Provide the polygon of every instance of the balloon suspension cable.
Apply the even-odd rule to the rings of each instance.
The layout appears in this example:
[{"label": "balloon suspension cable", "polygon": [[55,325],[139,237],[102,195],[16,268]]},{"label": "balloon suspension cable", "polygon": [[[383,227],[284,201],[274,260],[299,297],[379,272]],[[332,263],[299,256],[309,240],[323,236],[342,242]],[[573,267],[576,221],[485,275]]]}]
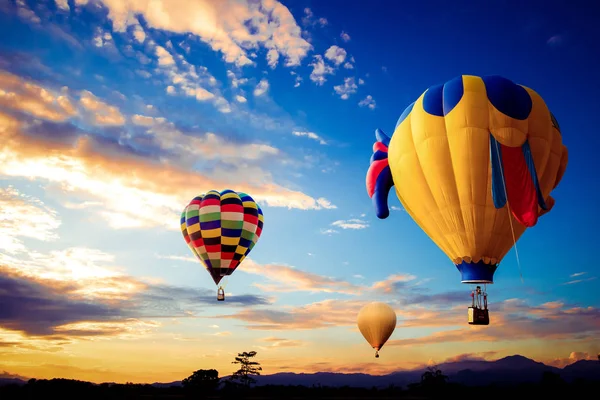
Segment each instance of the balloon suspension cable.
[{"label": "balloon suspension cable", "polygon": [[228,283],[228,275],[224,276],[220,283],[220,287],[224,290],[225,290]]},{"label": "balloon suspension cable", "polygon": [[[524,283],[517,245],[516,242],[516,237],[514,228],[513,223],[512,213],[510,208],[510,204],[508,198],[503,165],[502,168],[502,180],[504,192],[505,195],[508,214],[509,221],[512,235],[515,252],[521,283]],[[501,158],[498,141],[496,139],[495,144],[496,152],[499,160]]]},{"label": "balloon suspension cable", "polygon": [[376,351],[375,356],[375,358],[379,358],[379,354],[377,349]]}]

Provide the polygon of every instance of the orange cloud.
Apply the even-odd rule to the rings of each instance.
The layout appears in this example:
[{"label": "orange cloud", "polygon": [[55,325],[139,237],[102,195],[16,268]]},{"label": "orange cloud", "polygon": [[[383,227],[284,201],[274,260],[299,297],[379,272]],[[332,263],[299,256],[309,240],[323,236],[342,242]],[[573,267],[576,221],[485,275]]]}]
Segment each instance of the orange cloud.
[{"label": "orange cloud", "polygon": [[84,109],[88,111],[90,115],[90,117],[94,124],[99,125],[105,125],[109,126],[114,125],[123,125],[125,122],[125,118],[117,107],[108,104],[100,100],[89,91],[84,90],[81,95],[80,102]]},{"label": "orange cloud", "polygon": [[[301,35],[301,30],[290,11],[278,1],[263,1],[260,7],[253,6],[251,2],[242,2],[226,0],[216,2],[208,0],[136,0],[125,3],[115,0],[101,0],[108,9],[108,17],[113,21],[113,30],[124,32],[129,25],[137,25],[136,15],[142,15],[150,28],[180,33],[190,33],[196,35],[215,50],[222,53],[226,62],[233,63],[239,66],[254,64],[247,55],[246,50],[260,46],[272,50],[270,58],[274,58],[274,52],[287,58],[287,65],[296,66],[312,47]],[[162,10],[156,13],[152,10]]]},{"label": "orange cloud", "polygon": [[563,368],[566,366],[582,360],[597,360],[599,355],[580,351],[574,351],[569,354],[569,357],[563,358],[556,358],[552,360],[544,362],[545,364],[554,366],[559,368]]},{"label": "orange cloud", "polygon": [[52,121],[59,122],[64,121],[73,116],[77,113],[75,108],[67,96],[55,93],[31,82],[26,82],[13,75],[0,70],[0,107],[28,113],[36,117],[43,118]]},{"label": "orange cloud", "polygon": [[286,308],[282,307],[276,310],[262,309],[247,309],[231,315],[222,315],[217,318],[239,319],[248,323],[247,328],[254,330],[284,330],[317,329],[356,324],[356,315],[365,302],[358,301],[325,300],[324,301],[313,303],[303,306]]},{"label": "orange cloud", "polygon": [[261,276],[273,283],[269,284],[255,284],[253,285],[267,292],[284,292],[305,291],[312,292],[341,293],[355,295],[360,294],[362,287],[343,280],[328,277],[300,270],[290,266],[272,264],[260,265],[250,259],[246,259],[241,270],[247,273],[256,274]]},{"label": "orange cloud", "polygon": [[[550,302],[537,306],[529,306],[524,300],[510,299],[496,305],[496,308],[490,311],[490,326],[471,326],[459,329],[437,332],[427,336],[398,340],[390,340],[386,346],[411,346],[435,343],[491,341],[511,340],[509,341],[532,339],[593,341],[600,333],[600,310],[592,307],[569,307],[559,302]],[[439,311],[443,316],[444,325],[450,326],[459,323],[465,323],[466,312],[457,307],[448,312]],[[413,320],[411,324],[406,321],[400,323],[405,326],[428,326],[421,321],[438,321],[437,316],[431,315],[426,318],[420,318]]]},{"label": "orange cloud", "polygon": [[[33,138],[27,133],[28,125],[9,114],[0,113],[0,176],[41,180],[58,185],[63,191],[80,200],[78,204],[68,201],[67,205],[84,208],[91,205],[113,228],[132,228],[161,226],[176,230],[181,209],[192,198],[200,193],[226,185],[251,194],[257,200],[272,206],[305,209],[336,208],[324,198],[315,199],[301,192],[288,189],[269,181],[267,175],[260,181],[233,181],[230,173],[227,181],[218,181],[214,177],[219,176],[218,171],[210,177],[169,163],[152,161],[132,153],[123,147],[99,142],[92,136],[68,137],[64,139],[48,139],[39,133]],[[164,147],[183,152],[193,149],[206,153],[217,148],[224,159],[235,157],[236,152],[215,135],[208,134],[205,139],[184,138],[180,132],[167,130],[155,134],[154,138]],[[246,157],[258,158],[262,154],[277,151],[264,145],[247,145],[247,149],[241,153]],[[102,107],[86,93],[87,108]]]},{"label": "orange cloud", "polygon": [[266,346],[259,346],[259,348],[266,349],[280,348],[295,347],[303,346],[306,342],[299,340],[294,340],[282,338],[274,337],[268,337],[261,339],[261,341],[269,344]]}]

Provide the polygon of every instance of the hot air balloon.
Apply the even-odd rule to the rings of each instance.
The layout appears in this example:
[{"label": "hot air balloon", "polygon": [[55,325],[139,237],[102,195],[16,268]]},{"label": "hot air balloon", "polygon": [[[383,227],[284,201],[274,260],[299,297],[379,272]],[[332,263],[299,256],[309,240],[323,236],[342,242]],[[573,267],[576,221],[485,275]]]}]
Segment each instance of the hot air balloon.
[{"label": "hot air balloon", "polygon": [[[378,129],[366,181],[368,195],[372,198],[378,218],[383,219],[389,216],[387,201],[390,188],[394,186],[398,197],[408,214],[453,262],[462,275],[462,284],[492,284],[494,273],[503,258],[514,245],[518,263],[516,243],[526,229],[535,226],[539,216],[549,212],[556,201],[549,194],[561,181],[568,162],[568,150],[563,144],[559,125],[540,95],[531,89],[499,76],[473,76],[463,75],[440,85],[430,87],[401,114],[391,139]],[[474,299],[469,311],[469,324],[489,324],[486,294],[479,285],[472,295]]]},{"label": "hot air balloon", "polygon": [[376,350],[375,357],[379,359],[379,351],[387,341],[395,329],[397,319],[394,310],[387,304],[380,302],[372,302],[362,307],[357,318],[357,324],[360,331],[363,336],[372,347]]},{"label": "hot air balloon", "polygon": [[[181,230],[185,241],[193,253],[201,262],[209,273],[217,286],[225,276],[231,275],[253,248],[261,235],[264,221],[262,210],[256,202],[247,194],[230,190],[219,192],[214,189],[205,194],[195,197],[185,208],[181,215]],[[217,296],[218,301],[224,301],[224,286],[219,286]]]}]

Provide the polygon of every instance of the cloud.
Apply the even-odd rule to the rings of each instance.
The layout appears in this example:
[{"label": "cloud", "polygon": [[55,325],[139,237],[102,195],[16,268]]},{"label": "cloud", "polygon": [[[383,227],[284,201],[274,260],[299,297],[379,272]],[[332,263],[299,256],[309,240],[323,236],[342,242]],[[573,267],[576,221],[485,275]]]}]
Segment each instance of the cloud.
[{"label": "cloud", "polygon": [[369,225],[366,221],[358,219],[350,219],[348,220],[339,220],[335,221],[330,225],[333,226],[338,227],[344,229],[351,229],[355,230],[364,229],[368,227],[369,227]]},{"label": "cloud", "polygon": [[324,84],[327,80],[325,76],[330,75],[334,73],[334,69],[330,66],[325,63],[323,57],[320,55],[313,56],[313,61],[308,65],[313,67],[312,71],[310,75],[310,79],[318,85],[320,86]]},{"label": "cloud", "polygon": [[318,18],[315,17],[314,14],[311,9],[307,7],[307,8],[304,9],[304,16],[302,19],[302,23],[307,26],[318,26],[323,27],[327,25],[328,25],[328,23],[327,19],[322,17]]},{"label": "cloud", "polygon": [[289,331],[320,329],[341,326],[356,325],[356,315],[364,303],[360,301],[325,300],[320,302],[312,303],[297,307],[292,307],[287,310],[283,307],[276,309],[247,309],[231,315],[220,315],[219,318],[232,319],[238,319],[247,323],[247,328],[253,330],[291,330]]},{"label": "cloud", "polygon": [[17,15],[24,20],[31,23],[36,24],[40,24],[41,21],[34,11],[30,9],[24,0],[16,0],[17,10]]},{"label": "cloud", "polygon": [[366,105],[369,109],[373,109],[372,110],[376,108],[376,103],[372,96],[371,95],[367,95],[365,98],[358,103],[360,107],[365,107]]},{"label": "cloud", "polygon": [[134,25],[133,34],[133,35],[135,39],[139,44],[143,44],[146,38],[146,34],[144,30],[139,23]]},{"label": "cloud", "polygon": [[308,138],[314,140],[318,141],[321,145],[325,145],[328,143],[320,137],[320,136],[313,132],[301,131],[296,130],[291,133],[295,136],[303,137],[301,136],[303,136]]},{"label": "cloud", "polygon": [[588,273],[586,272],[579,272],[570,275],[570,278],[579,278],[577,279],[573,279],[566,282],[562,283],[562,285],[570,285],[579,283],[592,281],[598,278],[594,276],[584,278],[582,277]]},{"label": "cloud", "polygon": [[167,66],[175,64],[175,61],[173,57],[166,49],[162,47],[157,45],[155,49],[156,55],[158,58],[158,64],[161,66]]},{"label": "cloud", "polygon": [[245,259],[242,271],[247,273],[260,275],[270,282],[266,284],[254,283],[255,286],[266,292],[298,292],[302,291],[315,293],[319,292],[324,293],[340,293],[352,295],[356,295],[359,291],[360,287],[343,280],[324,276],[305,271],[300,270],[290,266],[274,264],[259,264],[250,259]]},{"label": "cloud", "polygon": [[[530,339],[543,340],[571,340],[587,342],[592,342],[600,333],[600,310],[593,307],[585,307],[567,306],[559,302],[549,302],[534,306],[518,299],[510,299],[495,304],[490,316],[491,320],[490,326],[463,328],[437,332],[433,334],[414,338],[390,341],[385,346],[413,346],[436,343],[491,341],[496,342],[505,340],[513,342]],[[459,309],[453,308],[444,312],[427,312],[410,321],[401,321],[400,326],[425,326],[433,321],[437,322],[436,326],[448,326],[457,325],[462,318],[467,318],[463,306]]]},{"label": "cloud", "polygon": [[403,283],[412,281],[417,278],[413,275],[407,274],[405,275],[395,274],[389,276],[386,280],[375,282],[372,287],[372,289],[385,293],[391,293],[396,291],[399,283]]},{"label": "cloud", "polygon": [[332,45],[326,50],[325,54],[325,58],[333,62],[335,66],[338,66],[344,62],[346,58],[347,54],[346,50],[336,45]]},{"label": "cloud", "polygon": [[339,233],[339,231],[332,229],[321,229],[320,231],[321,233],[326,235],[331,236],[332,234]]},{"label": "cloud", "polygon": [[[44,203],[33,197],[24,195],[11,186],[4,188],[0,188],[0,250],[7,253],[12,254],[25,251],[25,246],[21,239],[28,238],[43,241],[51,241],[57,239],[56,229],[60,226],[61,222],[58,218],[56,211],[44,205]],[[31,228],[33,222],[35,229]]]},{"label": "cloud", "polygon": [[89,111],[89,116],[92,122],[97,125],[123,125],[125,122],[125,117],[120,113],[119,109],[100,100],[92,93],[86,90],[83,90],[80,99],[80,103],[85,110]]},{"label": "cloud", "polygon": [[[130,277],[114,264],[114,256],[96,249],[74,247],[46,252],[35,251],[21,246],[10,254],[0,251],[0,316],[0,328],[21,333],[30,336],[69,337],[90,336],[112,336],[127,337],[145,334],[161,325],[153,319],[172,317],[190,317],[199,306],[215,303],[213,290],[168,285],[147,279]],[[50,215],[49,219],[41,218],[40,240],[44,237],[56,238],[58,225],[55,221],[56,212],[34,198],[28,198],[29,216],[39,216],[42,210]],[[263,305],[270,304],[264,297],[252,295],[229,295],[229,306]],[[24,210],[23,196],[11,188],[10,210]],[[19,218],[9,220],[13,225],[19,223]],[[23,236],[17,229],[12,235]]]},{"label": "cloud", "polygon": [[34,83],[24,81],[15,75],[0,71],[0,107],[10,109],[27,113],[36,117],[52,121],[59,122],[65,121],[77,113],[76,109],[73,104],[67,96],[63,94],[59,94],[44,88]]},{"label": "cloud", "polygon": [[582,360],[592,360],[597,361],[597,354],[593,354],[586,352],[578,351],[574,351],[569,354],[569,356],[565,358],[556,358],[552,360],[544,362],[545,364],[554,366],[559,368],[563,368],[566,366]]},{"label": "cloud", "polygon": [[[230,143],[210,132],[201,137],[183,134],[172,124],[156,117],[145,134],[132,136],[124,132],[109,131],[111,137],[100,137],[85,133],[72,125],[59,126],[51,123],[29,123],[26,119],[0,113],[0,176],[40,180],[59,186],[71,205],[77,198],[81,205],[101,203],[101,207],[94,207],[95,211],[115,228],[135,228],[151,226],[163,226],[177,230],[177,220],[182,206],[200,191],[204,191],[227,184],[236,184],[239,190],[251,193],[255,199],[271,206],[306,209],[323,209],[336,208],[327,199],[310,197],[300,192],[287,189],[272,182],[270,175],[244,164],[239,167],[252,172],[250,178],[246,173],[232,174],[230,167],[225,175],[215,168],[208,174],[191,171],[185,162],[201,159],[220,161],[235,165],[236,160],[257,161],[266,156],[278,154],[278,150],[268,145]],[[89,92],[84,91],[82,97],[83,106],[97,113],[94,117],[98,123],[119,122],[125,117],[115,108],[99,100]],[[163,161],[159,162],[143,157],[144,147],[148,151],[161,151]],[[149,117],[140,116],[134,120],[145,125],[150,124]],[[134,211],[141,206],[148,212],[142,213]],[[42,104],[54,104],[49,96]],[[222,176],[220,182],[214,179]],[[41,92],[50,96],[50,92]],[[113,137],[119,135],[118,141]]]},{"label": "cloud", "polygon": [[268,344],[267,346],[259,346],[262,348],[277,348],[298,347],[303,346],[306,342],[299,340],[293,340],[282,338],[272,337],[261,338],[261,342],[264,342]]},{"label": "cloud", "polygon": [[277,50],[274,49],[270,49],[267,53],[267,61],[269,66],[273,69],[275,69],[278,63],[279,58],[279,54]]},{"label": "cloud", "polygon": [[334,89],[337,94],[341,96],[339,97],[344,100],[348,99],[351,94],[356,93],[358,87],[355,82],[355,77],[346,77],[342,85],[338,85],[334,86]]},{"label": "cloud", "polygon": [[102,28],[98,27],[95,32],[92,42],[96,47],[100,48],[104,48],[110,51],[114,51],[116,50],[112,34],[109,32],[103,30]]},{"label": "cloud", "polygon": [[343,31],[342,31],[340,35],[340,36],[344,42],[347,42],[351,40],[351,38],[349,34]]},{"label": "cloud", "polygon": [[558,47],[564,44],[566,40],[565,36],[563,35],[558,34],[552,36],[547,40],[546,44],[551,47]]},{"label": "cloud", "polygon": [[196,257],[188,256],[167,255],[156,255],[157,258],[175,261],[181,261],[194,263],[198,263],[198,259]]},{"label": "cloud", "polygon": [[[249,1],[225,0],[216,2],[208,0],[137,0],[124,3],[117,0],[99,0],[108,10],[108,18],[113,21],[113,31],[124,32],[128,26],[138,24],[134,16],[141,15],[149,28],[182,34],[190,33],[209,45],[215,51],[221,52],[225,61],[240,66],[254,64],[248,55],[248,51],[262,48],[275,51],[286,59],[285,66],[298,66],[312,47],[301,35],[301,30],[287,7],[275,0],[259,2]],[[270,52],[272,61],[274,52]]]},{"label": "cloud", "polygon": [[269,82],[265,79],[263,77],[257,85],[253,92],[254,96],[261,96],[267,92],[269,88]]}]

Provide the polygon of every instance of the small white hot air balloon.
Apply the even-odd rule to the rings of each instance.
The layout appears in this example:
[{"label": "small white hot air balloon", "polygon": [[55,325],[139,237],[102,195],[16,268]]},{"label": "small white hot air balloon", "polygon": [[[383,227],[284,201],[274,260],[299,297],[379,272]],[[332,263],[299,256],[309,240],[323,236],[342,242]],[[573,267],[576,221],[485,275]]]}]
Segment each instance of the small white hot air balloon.
[{"label": "small white hot air balloon", "polygon": [[396,315],[393,309],[387,304],[380,302],[373,302],[364,306],[360,311],[357,318],[357,324],[361,333],[370,345],[376,350],[375,357],[378,358],[379,354],[378,352],[383,346],[392,334],[396,326]]}]

